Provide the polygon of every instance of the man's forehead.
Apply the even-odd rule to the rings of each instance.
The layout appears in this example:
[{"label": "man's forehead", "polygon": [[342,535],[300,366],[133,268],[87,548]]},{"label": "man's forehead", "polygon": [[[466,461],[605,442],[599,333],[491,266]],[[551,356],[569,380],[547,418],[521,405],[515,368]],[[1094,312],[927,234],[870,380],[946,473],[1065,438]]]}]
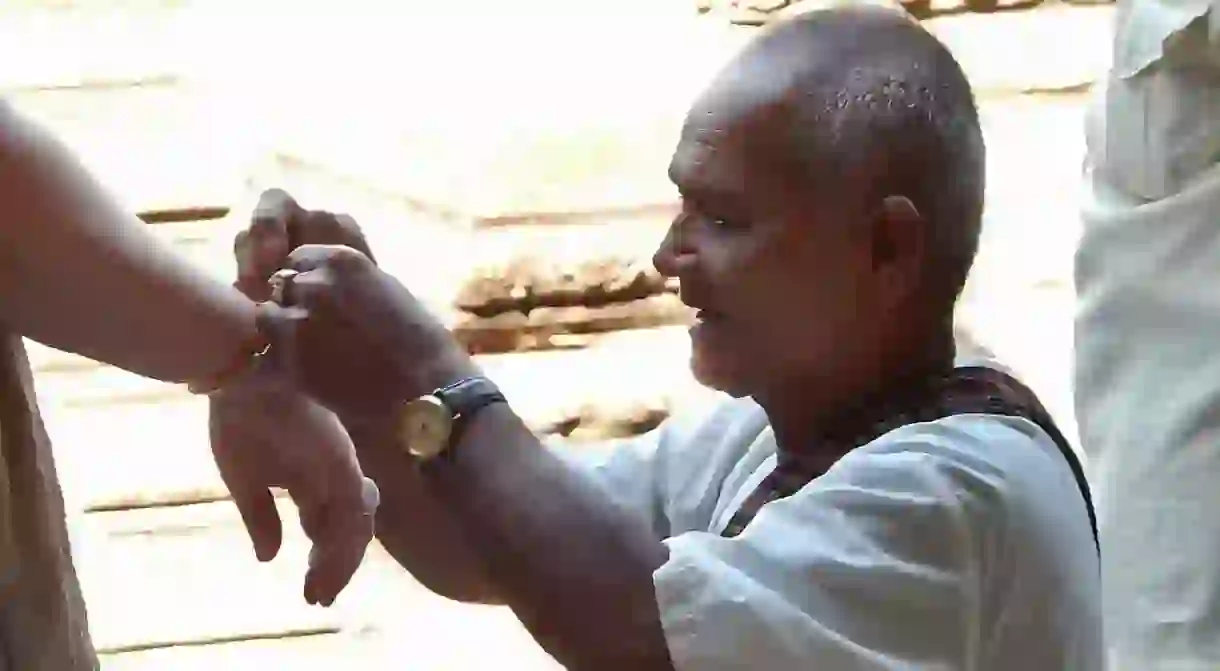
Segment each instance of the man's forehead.
[{"label": "man's forehead", "polygon": [[695,104],[688,115],[670,166],[670,177],[683,191],[698,192],[740,193],[777,164],[784,149],[788,114],[781,95],[763,88],[745,85],[720,88],[715,87]]},{"label": "man's forehead", "polygon": [[709,200],[724,200],[741,197],[746,187],[745,162],[739,150],[727,143],[704,142],[697,138],[688,138],[684,136],[676,148],[669,167],[669,178],[685,196]]}]

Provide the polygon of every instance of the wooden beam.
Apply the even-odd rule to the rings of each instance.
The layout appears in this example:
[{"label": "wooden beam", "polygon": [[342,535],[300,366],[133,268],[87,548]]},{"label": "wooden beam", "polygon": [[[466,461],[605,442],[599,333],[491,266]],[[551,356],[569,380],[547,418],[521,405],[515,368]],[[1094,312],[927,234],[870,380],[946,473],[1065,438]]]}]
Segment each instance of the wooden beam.
[{"label": "wooden beam", "polygon": [[588,306],[534,307],[527,312],[503,312],[487,318],[466,315],[452,327],[455,337],[471,352],[477,354],[499,354],[587,347],[604,334],[677,325],[690,325],[693,315],[676,294],[666,293],[627,302]]}]

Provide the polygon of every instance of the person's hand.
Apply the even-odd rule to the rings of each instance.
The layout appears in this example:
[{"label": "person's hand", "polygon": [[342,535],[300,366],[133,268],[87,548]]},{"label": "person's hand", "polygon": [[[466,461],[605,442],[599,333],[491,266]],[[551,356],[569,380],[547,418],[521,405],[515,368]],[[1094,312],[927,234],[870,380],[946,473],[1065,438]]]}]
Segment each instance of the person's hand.
[{"label": "person's hand", "polygon": [[377,267],[368,257],[350,247],[331,245],[306,245],[291,251],[284,267],[288,274],[280,276],[282,316],[267,327],[282,341],[292,343],[287,366],[294,369],[299,386],[339,413],[374,414],[392,410],[400,403],[477,373],[469,357],[441,322],[397,280]]},{"label": "person's hand", "polygon": [[209,430],[214,457],[219,471],[236,504],[260,561],[269,561],[277,555],[282,541],[282,523],[270,488],[285,488],[298,508],[301,526],[312,543],[304,589],[305,601],[329,606],[354,575],[374,534],[374,516],[380,498],[376,485],[362,474],[351,441],[335,416],[269,372],[258,371],[209,398]]},{"label": "person's hand", "polygon": [[[271,371],[263,370],[210,398],[210,430],[214,456],[220,472],[237,505],[260,560],[268,561],[276,556],[282,541],[282,524],[270,490],[274,487],[286,489],[299,510],[302,527],[313,543],[306,577],[305,600],[329,605],[350,580],[361,561],[374,532],[374,515],[379,497],[375,483],[363,477],[350,440],[337,418]],[[284,192],[275,190],[264,193],[248,227],[234,241],[239,273],[235,286],[253,300],[265,301],[268,296],[267,276],[285,259],[294,239],[340,242],[368,250],[359,229],[351,221],[305,212]]]},{"label": "person's hand", "polygon": [[288,193],[280,189],[268,189],[261,194],[248,227],[237,234],[234,241],[234,253],[237,259],[238,271],[237,287],[253,300],[264,301],[270,297],[269,277],[283,266],[289,253],[297,247],[310,244],[343,245],[359,251],[373,261],[374,257],[361,229],[350,216],[303,209]]},{"label": "person's hand", "polygon": [[375,265],[360,229],[349,216],[318,211],[305,211],[283,191],[269,191],[263,196],[250,229],[238,235],[239,263],[247,283],[265,285],[275,270],[286,269],[299,273],[285,286],[286,310],[272,314],[266,326],[277,341],[287,344],[276,352],[282,364],[305,390],[344,417],[374,414],[474,372],[468,356],[447,330],[403,285]]}]

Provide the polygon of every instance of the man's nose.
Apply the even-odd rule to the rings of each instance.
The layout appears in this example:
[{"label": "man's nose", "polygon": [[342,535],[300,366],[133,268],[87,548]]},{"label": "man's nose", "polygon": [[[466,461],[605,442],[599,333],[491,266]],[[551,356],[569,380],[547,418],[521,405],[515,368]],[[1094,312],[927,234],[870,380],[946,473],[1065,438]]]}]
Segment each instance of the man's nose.
[{"label": "man's nose", "polygon": [[653,263],[658,273],[665,277],[677,277],[688,271],[696,261],[695,251],[691,243],[685,215],[679,214],[669,228],[665,236],[653,257]]}]

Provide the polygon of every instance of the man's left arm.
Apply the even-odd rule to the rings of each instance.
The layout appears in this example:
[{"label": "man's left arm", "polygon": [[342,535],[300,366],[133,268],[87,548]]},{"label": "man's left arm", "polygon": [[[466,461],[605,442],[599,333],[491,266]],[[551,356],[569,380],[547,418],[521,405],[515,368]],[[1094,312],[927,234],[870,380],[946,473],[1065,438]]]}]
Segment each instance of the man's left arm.
[{"label": "man's left arm", "polygon": [[[659,541],[646,519],[616,506],[588,476],[542,446],[506,404],[496,404],[475,413],[449,451],[418,467],[427,492],[451,514],[483,561],[497,593],[550,653],[570,669],[799,668],[817,659],[828,668],[923,668],[914,659],[957,667],[966,648],[961,595],[968,553],[955,542],[967,535],[940,466],[912,451],[872,457],[867,468],[854,467],[771,506],[735,539],[697,530]],[[893,602],[894,594],[921,594],[918,600]],[[451,381],[473,374],[467,369],[452,371]],[[914,513],[920,524],[898,523]],[[405,457],[398,468],[413,468]]]},{"label": "man's left arm", "polygon": [[[416,468],[429,497],[459,526],[463,539],[482,561],[498,601],[510,606],[539,642],[562,663],[572,669],[672,669],[656,603],[653,574],[668,559],[668,551],[651,527],[651,520],[618,504],[587,474],[544,446],[507,404],[493,404],[472,416],[446,454],[417,466],[408,459],[362,459],[369,476],[378,480],[405,477],[386,470]],[[478,370],[467,360],[446,371],[438,371],[437,384],[467,377]],[[388,500],[379,515],[378,526],[394,523],[393,507]],[[428,542],[416,529],[400,534]],[[369,446],[357,448],[366,454]]]}]

